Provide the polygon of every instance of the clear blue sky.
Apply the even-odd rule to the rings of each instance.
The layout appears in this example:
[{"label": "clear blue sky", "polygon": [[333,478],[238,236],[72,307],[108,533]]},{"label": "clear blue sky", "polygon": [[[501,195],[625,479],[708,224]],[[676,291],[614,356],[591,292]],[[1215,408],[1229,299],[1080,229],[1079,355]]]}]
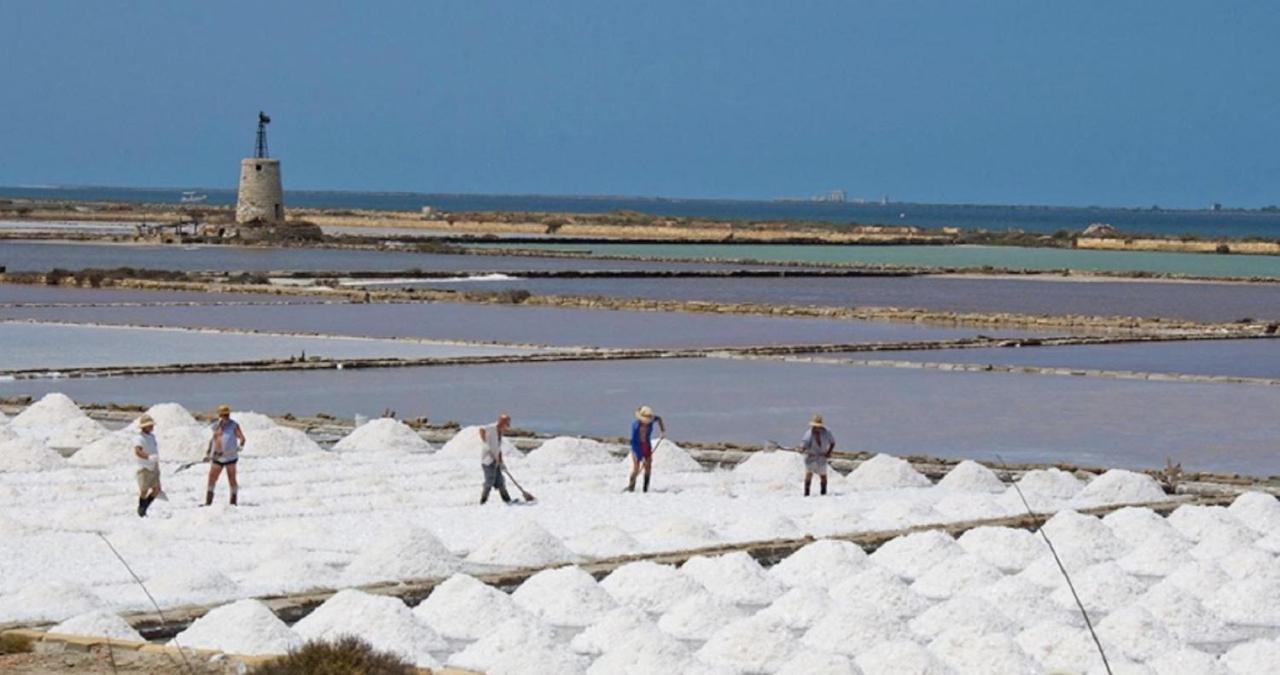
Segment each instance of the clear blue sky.
[{"label": "clear blue sky", "polygon": [[233,187],[239,158],[251,153],[257,109],[271,113],[271,150],[284,161],[286,188],[736,197],[800,196],[845,187],[850,195],[934,202],[1203,206],[1212,201],[1251,207],[1280,201],[1280,2],[1147,1],[1031,2],[1026,0],[830,2],[563,1],[515,2],[91,2],[0,0],[0,185],[66,184]]}]

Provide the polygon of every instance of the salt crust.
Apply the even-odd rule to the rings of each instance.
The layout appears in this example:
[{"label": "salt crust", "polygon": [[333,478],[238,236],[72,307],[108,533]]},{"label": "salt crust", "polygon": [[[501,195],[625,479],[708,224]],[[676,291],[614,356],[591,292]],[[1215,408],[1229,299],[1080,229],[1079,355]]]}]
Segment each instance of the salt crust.
[{"label": "salt crust", "polygon": [[37,583],[22,587],[18,592],[0,597],[0,615],[7,621],[21,622],[32,621],[61,621],[77,615],[96,610],[107,609],[107,603],[85,586],[76,583],[58,582]]},{"label": "salt crust", "polygon": [[1120,540],[1127,542],[1136,547],[1150,539],[1175,537],[1185,539],[1164,517],[1145,507],[1125,507],[1103,516],[1102,521]]},{"label": "salt crust", "polygon": [[277,426],[273,428],[254,431],[251,442],[246,443],[242,454],[249,457],[289,457],[313,453],[323,452],[322,448],[303,431],[295,428],[283,426]]},{"label": "salt crust", "polygon": [[663,613],[669,611],[680,601],[695,595],[709,593],[702,585],[687,575],[671,566],[645,561],[638,561],[625,564],[617,568],[601,581],[600,585],[619,602],[648,612]]},{"label": "salt crust", "polygon": [[1035,661],[1021,649],[1009,635],[1003,634],[977,635],[962,627],[942,633],[929,644],[929,650],[957,672],[966,675],[1030,675],[1041,671]]},{"label": "salt crust", "polygon": [[[339,452],[433,452],[434,448],[415,431],[403,422],[393,418],[380,418],[369,421],[358,427],[334,444],[333,449]],[[478,463],[481,455],[478,449],[473,458]]]},{"label": "salt crust", "polygon": [[729,601],[710,595],[698,595],[681,601],[659,618],[657,624],[660,629],[673,637],[684,640],[705,641],[714,633],[729,623],[745,617],[747,613]]},{"label": "salt crust", "polygon": [[694,517],[682,515],[671,515],[656,522],[643,533],[644,540],[651,543],[650,548],[657,550],[674,550],[699,547],[718,543],[721,537],[706,523]]},{"label": "salt crust", "polygon": [[828,675],[861,675],[861,672],[848,657],[831,652],[811,649],[805,649],[795,654],[777,673],[777,675],[813,675],[817,674]]},{"label": "salt crust", "polygon": [[593,527],[567,541],[567,546],[576,554],[584,557],[596,559],[608,558],[637,553],[641,550],[641,545],[637,540],[624,530],[613,525],[601,524]]},{"label": "salt crust", "polygon": [[1269,534],[1280,530],[1280,500],[1269,494],[1258,492],[1246,492],[1235,499],[1228,508],[1229,512],[1243,523],[1260,533]]},{"label": "salt crust", "polygon": [[905,640],[896,640],[875,645],[864,651],[856,657],[855,662],[864,675],[899,675],[910,672],[914,675],[954,675],[955,671],[940,660],[932,653],[916,643]]},{"label": "salt crust", "polygon": [[1248,674],[1256,674],[1274,673],[1277,665],[1280,664],[1280,641],[1274,640],[1259,639],[1235,646],[1220,658],[1222,663],[1235,673]]},{"label": "salt crust", "polygon": [[985,493],[962,493],[947,496],[935,503],[933,509],[950,520],[975,520],[999,518],[1022,512],[1022,507],[1019,503],[1016,510],[1011,510],[997,498]]},{"label": "salt crust", "polygon": [[54,428],[45,441],[47,445],[53,448],[80,448],[107,435],[108,431],[103,425],[86,416],[82,416],[67,421]]},{"label": "salt crust", "polygon": [[266,605],[256,600],[246,599],[216,608],[199,618],[172,640],[171,644],[188,648],[212,649],[242,655],[263,655],[282,654],[301,644],[303,640],[281,620],[274,615]]},{"label": "salt crust", "polygon": [[872,562],[906,579],[913,580],[935,565],[949,558],[964,554],[964,551],[949,534],[935,530],[929,530],[895,538],[881,546],[869,557]]},{"label": "salt crust", "polygon": [[947,600],[928,609],[910,621],[909,626],[914,633],[925,639],[933,639],[948,631],[960,628],[976,635],[991,633],[1012,632],[1016,624],[1002,612],[989,602],[975,596],[961,596]]},{"label": "salt crust", "polygon": [[486,673],[494,663],[512,654],[526,654],[532,650],[555,649],[559,646],[555,630],[525,612],[489,626],[481,637],[461,651],[453,654],[448,659],[449,665]]},{"label": "salt crust", "polygon": [[60,623],[49,629],[48,633],[94,637],[102,637],[118,640],[140,642],[144,641],[143,636],[118,615],[113,612],[104,610],[96,610],[78,615]]},{"label": "salt crust", "polygon": [[1099,622],[1096,629],[1100,637],[1117,646],[1127,658],[1139,662],[1145,662],[1161,654],[1175,650],[1180,646],[1178,639],[1159,619],[1146,609],[1139,606],[1127,606],[1111,613]]},{"label": "salt crust", "polygon": [[846,477],[846,485],[853,490],[882,490],[913,487],[928,487],[932,485],[928,478],[918,472],[905,460],[886,454],[878,454],[872,458],[861,463]]},{"label": "salt crust", "polygon": [[1163,654],[1150,661],[1147,665],[1158,675],[1231,675],[1226,666],[1222,664],[1217,657],[1196,649],[1187,647]]},{"label": "salt crust", "polygon": [[871,603],[891,616],[905,619],[916,615],[921,612],[929,605],[929,601],[913,591],[900,579],[883,568],[872,566],[852,577],[839,583],[830,590],[834,602],[837,606],[854,603]]},{"label": "salt crust", "polygon": [[1074,501],[1080,505],[1129,504],[1164,501],[1170,498],[1151,476],[1122,469],[1111,469],[1091,481],[1075,496]]},{"label": "salt crust", "polygon": [[44,441],[59,427],[74,420],[87,417],[70,398],[60,393],[54,392],[45,395],[39,400],[26,408],[9,422],[11,429],[22,435]]},{"label": "salt crust", "polygon": [[576,437],[561,436],[547,440],[528,455],[529,465],[539,467],[570,466],[589,464],[611,463],[615,460],[610,446],[595,440]]},{"label": "salt crust", "polygon": [[570,648],[578,654],[597,655],[611,649],[616,649],[628,641],[644,639],[648,636],[661,633],[656,625],[645,612],[627,605],[623,605],[613,610],[572,638]]},{"label": "salt crust", "polygon": [[1084,487],[1084,483],[1070,473],[1056,468],[1029,470],[1017,481],[1018,486],[1030,502],[1032,497],[1046,497],[1062,500],[1068,500],[1074,498]]},{"label": "salt crust", "polygon": [[1280,577],[1262,577],[1260,578],[1249,578],[1233,581],[1221,587],[1205,603],[1206,608],[1216,613],[1231,623],[1246,625],[1280,627]]},{"label": "salt crust", "polygon": [[734,519],[722,528],[726,540],[738,542],[763,541],[778,539],[802,538],[805,534],[804,530],[793,520],[780,514],[770,514],[745,520]]},{"label": "salt crust", "polygon": [[1224,529],[1251,530],[1239,520],[1226,507],[1193,505],[1181,505],[1167,517],[1168,523],[1193,542],[1199,542],[1210,534],[1219,533]]},{"label": "salt crust", "polygon": [[[438,450],[438,456],[478,464],[486,443],[480,439],[479,431],[482,426],[475,425],[462,428]],[[505,458],[522,457],[523,453],[519,451],[509,439],[504,437],[501,444],[501,450]]]},{"label": "salt crust", "polygon": [[692,652],[686,644],[655,629],[652,633],[630,637],[610,648],[594,661],[588,670],[589,675],[612,675],[616,673],[643,675],[663,675],[690,672],[694,663]]},{"label": "salt crust", "polygon": [[576,557],[560,540],[534,521],[514,523],[505,530],[491,537],[470,553],[467,558],[467,562],[520,567],[538,567],[574,561]]},{"label": "salt crust", "polygon": [[785,588],[781,583],[767,575],[764,569],[746,552],[739,551],[716,557],[693,556],[680,567],[682,572],[700,583],[713,594],[733,603],[752,605],[767,605],[783,594]]},{"label": "salt crust", "polygon": [[867,565],[868,555],[858,546],[850,542],[824,539],[808,544],[789,555],[767,571],[770,576],[790,587],[810,585],[829,587],[833,581],[850,576],[864,569]]},{"label": "salt crust", "polygon": [[872,601],[853,601],[838,604],[826,615],[818,619],[802,637],[800,642],[809,647],[833,651],[849,656],[855,656],[869,646],[888,641],[910,638],[910,634],[904,622],[892,613],[883,610]]},{"label": "salt crust", "polygon": [[967,553],[947,559],[934,566],[917,578],[911,586],[912,590],[924,597],[932,599],[944,599],[994,583],[1002,577],[1002,572],[977,556]]},{"label": "salt crust", "polygon": [[88,467],[122,465],[131,465],[132,451],[134,444],[134,437],[132,433],[126,432],[110,433],[95,441],[86,445],[66,459],[71,465]]},{"label": "salt crust", "polygon": [[1053,543],[1060,555],[1078,552],[1085,554],[1086,558],[1094,562],[1112,560],[1127,553],[1129,546],[1118,538],[1096,517],[1081,514],[1073,510],[1063,510],[1054,515],[1041,527]]},{"label": "salt crust", "polygon": [[0,444],[0,472],[21,472],[42,471],[60,468],[66,465],[66,460],[53,450],[40,441],[30,438],[17,438]]},{"label": "salt crust", "polygon": [[793,487],[802,482],[805,471],[805,463],[804,456],[795,452],[776,451],[772,452],[759,452],[751,453],[748,458],[735,466],[731,471],[736,480],[769,483]]},{"label": "salt crust", "polygon": [[525,581],[511,596],[515,604],[554,626],[586,627],[600,619],[619,605],[608,592],[601,588],[592,576],[575,565],[538,572]]},{"label": "salt crust", "polygon": [[1193,545],[1175,532],[1173,536],[1150,538],[1116,561],[1120,568],[1132,574],[1143,576],[1163,576],[1172,572],[1187,559]]},{"label": "salt crust", "polygon": [[939,487],[968,492],[993,493],[997,494],[1005,491],[1008,487],[991,469],[971,460],[964,460],[951,469],[938,483]]},{"label": "salt crust", "polygon": [[[669,439],[660,442],[654,441],[655,446],[652,457],[653,472],[703,472],[704,468],[688,451]],[[629,469],[632,465],[632,457],[629,452],[626,457],[619,463]]]},{"label": "salt crust", "polygon": [[757,615],[773,617],[794,630],[806,630],[829,611],[833,603],[829,594],[824,588],[817,586],[798,586],[786,592],[766,608],[760,611]]},{"label": "salt crust", "polygon": [[1023,569],[1047,551],[1047,545],[1035,534],[1023,529],[1016,528],[983,526],[966,531],[957,539],[957,543],[967,552],[981,558],[998,569],[1007,572],[1015,572]]},{"label": "salt crust", "polygon": [[257,595],[268,594],[272,595],[303,592],[331,588],[340,585],[341,575],[333,568],[318,562],[306,559],[299,559],[293,554],[287,553],[263,562],[239,577],[238,583]]},{"label": "salt crust", "polygon": [[442,577],[459,570],[460,562],[428,529],[417,526],[403,526],[390,529],[382,533],[374,543],[361,551],[344,570],[344,574],[351,583],[366,583],[371,581],[418,579]]},{"label": "salt crust", "polygon": [[447,648],[446,641],[396,597],[374,595],[351,588],[337,593],[295,624],[294,631],[303,638],[309,640],[332,640],[342,635],[353,634],[361,637],[376,649],[393,653],[421,667],[437,668],[440,664],[429,652]]},{"label": "salt crust", "polygon": [[563,648],[564,647],[537,647],[527,651],[516,650],[507,652],[492,661],[486,671],[487,675],[576,675],[587,672],[588,663],[586,659]]},{"label": "salt crust", "polygon": [[147,580],[147,588],[162,604],[206,604],[229,600],[237,596],[240,590],[237,584],[219,571],[196,566],[183,566],[164,571]]},{"label": "salt crust", "polygon": [[509,595],[466,574],[455,574],[434,588],[429,596],[415,607],[413,612],[440,634],[450,639],[473,640],[480,638],[495,625],[509,617],[526,614]]},{"label": "salt crust", "polygon": [[1083,620],[1075,610],[1064,608],[1051,600],[1045,593],[1045,588],[1017,576],[1006,576],[993,584],[973,591],[969,594],[987,601],[1020,625],[1028,626],[1047,621],[1055,621],[1066,624],[1083,626]]},{"label": "salt crust", "polygon": [[[1072,573],[1071,580],[1080,599],[1087,611],[1092,612],[1108,613],[1130,604],[1146,591],[1145,585],[1139,580],[1122,570],[1116,563],[1108,561],[1096,564],[1078,572]],[[1051,598],[1060,605],[1067,608],[1076,607],[1076,602],[1069,589],[1063,585],[1052,593]]]},{"label": "salt crust", "polygon": [[784,625],[775,619],[768,617],[754,616],[735,621],[726,625],[712,635],[697,653],[699,659],[711,664],[728,666],[740,672],[775,672],[785,664],[797,650],[797,645]]}]

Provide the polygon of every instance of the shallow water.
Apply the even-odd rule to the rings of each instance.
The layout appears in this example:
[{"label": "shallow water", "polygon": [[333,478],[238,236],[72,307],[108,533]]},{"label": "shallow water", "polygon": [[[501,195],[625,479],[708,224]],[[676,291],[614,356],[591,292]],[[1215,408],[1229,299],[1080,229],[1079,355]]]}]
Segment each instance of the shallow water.
[{"label": "shallow water", "polygon": [[142,290],[107,288],[99,289],[72,287],[0,283],[0,304],[38,303],[43,304],[57,303],[74,304],[101,303],[169,303],[188,302],[197,303],[252,302],[304,304],[327,302],[324,297],[285,295],[230,293],[214,293],[194,291]]},{"label": "shallow water", "polygon": [[297,357],[304,351],[308,357],[355,358],[399,357],[414,358],[491,355],[526,352],[530,350],[493,347],[419,343],[366,339],[347,339],[215,333],[181,330],[14,323],[0,323],[0,344],[7,346],[0,353],[0,370],[69,368],[78,367],[228,362]]},{"label": "shallow water", "polygon": [[229,401],[238,408],[280,413],[374,414],[388,406],[407,416],[475,423],[509,410],[517,427],[552,433],[624,436],[636,405],[648,403],[664,416],[674,440],[789,441],[799,437],[810,414],[823,412],[842,449],[925,454],[992,461],[1000,454],[1007,461],[1067,461],[1106,466],[1159,467],[1170,457],[1187,468],[1261,474],[1280,474],[1280,455],[1275,452],[1275,411],[1280,408],[1280,388],[1246,385],[1175,383],[990,373],[967,373],[712,359],[692,360],[505,365],[381,370],[162,376],[99,380],[0,382],[0,396],[62,391],[81,401],[150,403],[173,400],[195,410]]}]

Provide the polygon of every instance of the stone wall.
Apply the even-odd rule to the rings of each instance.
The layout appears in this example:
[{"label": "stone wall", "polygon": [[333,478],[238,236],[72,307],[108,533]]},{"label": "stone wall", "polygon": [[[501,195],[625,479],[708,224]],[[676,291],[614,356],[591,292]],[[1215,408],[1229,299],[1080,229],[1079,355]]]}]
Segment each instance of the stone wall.
[{"label": "stone wall", "polygon": [[282,185],[279,160],[267,158],[247,158],[242,160],[239,182],[236,221],[240,223],[259,222],[269,224],[283,223],[285,219]]}]

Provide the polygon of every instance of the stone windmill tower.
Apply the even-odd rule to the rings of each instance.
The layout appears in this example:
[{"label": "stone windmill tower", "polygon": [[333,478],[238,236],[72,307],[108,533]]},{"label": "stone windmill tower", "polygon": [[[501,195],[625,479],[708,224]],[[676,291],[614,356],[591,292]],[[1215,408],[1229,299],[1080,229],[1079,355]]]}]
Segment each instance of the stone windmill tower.
[{"label": "stone windmill tower", "polygon": [[247,224],[280,225],[285,221],[282,184],[279,159],[268,158],[266,127],[271,118],[259,111],[256,145],[254,157],[243,159],[241,163],[236,214],[236,223]]}]

